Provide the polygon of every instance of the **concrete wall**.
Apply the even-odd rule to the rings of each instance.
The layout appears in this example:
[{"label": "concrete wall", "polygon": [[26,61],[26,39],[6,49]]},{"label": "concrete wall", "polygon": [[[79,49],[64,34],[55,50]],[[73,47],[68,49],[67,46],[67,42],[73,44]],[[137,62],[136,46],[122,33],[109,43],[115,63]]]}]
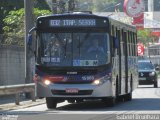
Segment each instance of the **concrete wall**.
[{"label": "concrete wall", "polygon": [[0,85],[6,85],[21,84],[25,83],[25,64],[24,47],[10,46],[0,46]]}]

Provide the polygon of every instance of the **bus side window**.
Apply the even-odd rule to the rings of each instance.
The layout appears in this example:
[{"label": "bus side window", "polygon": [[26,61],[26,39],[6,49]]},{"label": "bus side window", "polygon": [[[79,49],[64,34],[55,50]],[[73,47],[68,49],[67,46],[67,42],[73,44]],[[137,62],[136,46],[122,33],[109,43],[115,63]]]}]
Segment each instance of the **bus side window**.
[{"label": "bus side window", "polygon": [[117,37],[114,37],[113,40],[113,47],[116,49],[120,48],[119,47],[119,41]]},{"label": "bus side window", "polygon": [[116,52],[119,48],[119,39],[117,37],[111,36],[112,42],[113,40],[112,45],[112,54],[113,58],[116,54],[119,54]]}]

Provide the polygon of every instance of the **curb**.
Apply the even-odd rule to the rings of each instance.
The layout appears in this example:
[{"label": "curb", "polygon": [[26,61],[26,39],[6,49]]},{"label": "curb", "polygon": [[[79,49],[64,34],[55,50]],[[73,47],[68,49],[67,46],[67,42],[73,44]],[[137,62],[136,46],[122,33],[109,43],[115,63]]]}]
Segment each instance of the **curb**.
[{"label": "curb", "polygon": [[43,104],[45,104],[45,99],[37,99],[36,101],[28,100],[29,101],[24,101],[20,102],[20,105],[16,105],[15,103],[11,103],[5,104],[0,105],[0,113],[5,111],[14,110],[25,108],[32,107],[30,106],[35,106]]}]

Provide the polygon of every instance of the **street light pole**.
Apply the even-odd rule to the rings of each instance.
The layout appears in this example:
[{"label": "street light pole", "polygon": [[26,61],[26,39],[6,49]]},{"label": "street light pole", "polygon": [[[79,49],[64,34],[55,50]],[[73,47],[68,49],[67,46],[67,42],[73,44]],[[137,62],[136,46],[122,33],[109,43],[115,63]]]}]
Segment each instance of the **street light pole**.
[{"label": "street light pole", "polygon": [[[148,12],[152,12],[152,16],[153,14],[154,15],[153,13],[154,11],[154,0],[148,0]],[[150,46],[148,41],[148,54],[150,60]],[[152,21],[153,19],[153,15],[152,17]]]}]

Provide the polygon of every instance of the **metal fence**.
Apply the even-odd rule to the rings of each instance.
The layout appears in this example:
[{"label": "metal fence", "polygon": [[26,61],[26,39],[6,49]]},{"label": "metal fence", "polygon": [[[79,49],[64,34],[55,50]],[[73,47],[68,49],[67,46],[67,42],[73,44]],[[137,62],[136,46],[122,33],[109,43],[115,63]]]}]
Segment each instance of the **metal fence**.
[{"label": "metal fence", "polygon": [[25,62],[24,47],[14,46],[9,45],[11,46],[5,45],[0,45],[0,86],[6,85],[23,84],[25,83]]},{"label": "metal fence", "polygon": [[15,97],[15,101],[16,105],[19,105],[20,99],[20,94],[23,93],[30,93],[31,95],[32,102],[33,101],[37,100],[35,98],[35,84],[33,83],[29,84],[24,84],[14,85],[4,86],[0,86],[0,95],[13,95],[14,93]]}]

